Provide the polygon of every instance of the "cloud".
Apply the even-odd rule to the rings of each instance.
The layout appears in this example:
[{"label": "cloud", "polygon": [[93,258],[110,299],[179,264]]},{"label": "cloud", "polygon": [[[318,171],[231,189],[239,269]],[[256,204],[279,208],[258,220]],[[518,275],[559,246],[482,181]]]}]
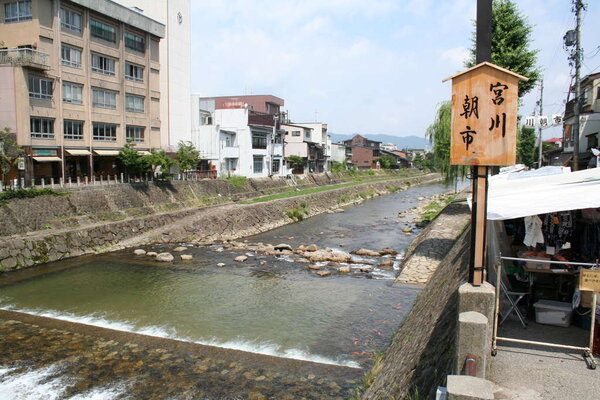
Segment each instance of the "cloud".
[{"label": "cloud", "polygon": [[464,67],[464,62],[469,58],[470,54],[469,50],[463,46],[457,46],[459,47],[454,47],[446,50],[441,53],[441,59],[447,61],[451,62],[453,67],[460,69]]}]

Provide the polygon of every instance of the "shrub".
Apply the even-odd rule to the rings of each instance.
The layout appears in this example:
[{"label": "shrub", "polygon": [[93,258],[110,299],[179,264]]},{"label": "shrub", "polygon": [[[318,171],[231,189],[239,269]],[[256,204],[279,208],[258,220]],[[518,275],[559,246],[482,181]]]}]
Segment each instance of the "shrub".
[{"label": "shrub", "polygon": [[295,221],[302,221],[309,213],[308,207],[307,203],[303,201],[297,206],[293,208],[286,211],[284,212],[287,216]]},{"label": "shrub", "polygon": [[242,187],[246,185],[247,183],[247,178],[244,176],[231,176],[229,177],[225,177],[224,179],[229,182],[230,185],[236,187]]},{"label": "shrub", "polygon": [[4,201],[12,199],[17,199],[32,198],[44,195],[54,195],[56,196],[69,194],[69,192],[63,191],[64,192],[59,192],[49,188],[39,189],[31,188],[33,189],[22,189],[5,191],[0,193],[0,201]]}]

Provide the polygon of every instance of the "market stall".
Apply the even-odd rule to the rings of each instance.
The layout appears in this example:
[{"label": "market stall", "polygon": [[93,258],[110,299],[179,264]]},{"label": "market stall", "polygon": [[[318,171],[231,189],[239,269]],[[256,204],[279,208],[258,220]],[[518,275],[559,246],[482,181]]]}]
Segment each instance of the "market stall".
[{"label": "market stall", "polygon": [[[598,335],[600,327],[593,327],[593,292],[578,290],[581,271],[598,269],[600,256],[600,169],[596,168],[574,172],[562,167],[548,167],[537,170],[509,172],[491,177],[489,181],[488,214],[488,265],[498,265],[502,266],[498,288],[515,295],[511,297],[507,295],[503,296],[508,302],[507,308],[518,316],[523,326],[534,316],[537,323],[566,327],[574,325]],[[495,284],[496,280],[494,271],[490,271],[490,281]],[[600,339],[595,342],[600,348]],[[600,318],[600,310],[596,315]]]}]

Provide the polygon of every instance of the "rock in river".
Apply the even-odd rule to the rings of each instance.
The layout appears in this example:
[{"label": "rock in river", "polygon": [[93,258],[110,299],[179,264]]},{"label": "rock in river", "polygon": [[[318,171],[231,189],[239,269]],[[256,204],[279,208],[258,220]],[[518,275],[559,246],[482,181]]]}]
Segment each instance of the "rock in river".
[{"label": "rock in river", "polygon": [[234,259],[234,261],[239,262],[243,262],[247,260],[248,258],[247,256],[241,255],[243,256],[239,256]]},{"label": "rock in river", "polygon": [[188,260],[192,260],[193,258],[193,256],[188,254],[183,254],[181,255],[180,256],[181,260],[187,261]]},{"label": "rock in river", "polygon": [[331,271],[317,271],[316,274],[322,277],[328,276],[331,275]]},{"label": "rock in river", "polygon": [[293,249],[289,244],[281,243],[283,244],[279,244],[275,246],[274,245],[274,249],[280,251],[286,250],[293,251]]},{"label": "rock in river", "polygon": [[187,247],[180,246],[173,249],[173,251],[178,252],[186,251],[187,249]]},{"label": "rock in river", "polygon": [[171,262],[174,260],[174,256],[171,254],[167,252],[165,253],[161,253],[157,254],[156,259],[157,261],[166,262]]},{"label": "rock in river", "polygon": [[349,273],[351,272],[351,268],[348,266],[342,266],[338,268],[338,272],[343,273]]},{"label": "rock in river", "polygon": [[138,256],[141,256],[146,254],[146,251],[142,249],[136,249],[135,251],[134,249],[134,254]]},{"label": "rock in river", "polygon": [[314,270],[319,270],[322,268],[318,265],[313,264],[309,264],[308,267],[309,269]]},{"label": "rock in river", "polygon": [[158,253],[156,252],[148,252],[147,251],[146,256],[152,257],[156,257]]},{"label": "rock in river", "polygon": [[381,254],[378,252],[377,252],[367,249],[362,248],[354,252],[357,255],[364,256],[377,257]]}]

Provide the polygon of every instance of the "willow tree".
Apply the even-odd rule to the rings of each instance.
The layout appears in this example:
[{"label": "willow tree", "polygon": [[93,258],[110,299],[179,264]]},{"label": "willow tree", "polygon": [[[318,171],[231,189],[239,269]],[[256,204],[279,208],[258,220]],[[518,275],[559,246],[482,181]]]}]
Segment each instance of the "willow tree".
[{"label": "willow tree", "polygon": [[457,179],[466,177],[468,168],[464,166],[450,165],[451,116],[452,110],[452,105],[449,100],[440,104],[434,122],[426,129],[426,136],[433,145],[433,163],[434,167],[437,171],[441,172],[447,183],[454,183]]}]

